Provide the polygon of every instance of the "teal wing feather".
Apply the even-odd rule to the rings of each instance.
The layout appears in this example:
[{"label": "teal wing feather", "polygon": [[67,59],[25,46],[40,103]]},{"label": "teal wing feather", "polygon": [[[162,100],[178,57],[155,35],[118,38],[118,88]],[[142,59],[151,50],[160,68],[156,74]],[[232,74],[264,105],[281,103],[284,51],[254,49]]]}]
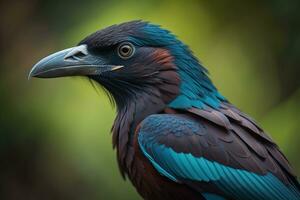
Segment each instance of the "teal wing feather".
[{"label": "teal wing feather", "polygon": [[[197,189],[198,186],[189,184],[191,180],[192,184],[199,183],[211,183],[223,193],[224,197],[246,200],[250,199],[277,200],[288,199],[293,200],[300,199],[300,194],[298,188],[291,182],[285,182],[271,169],[261,161],[248,151],[247,145],[238,140],[238,138],[233,136],[225,142],[217,136],[218,133],[203,121],[196,120],[190,117],[182,115],[159,114],[161,115],[151,115],[142,122],[138,135],[138,142],[142,151],[159,173],[173,181],[183,184],[187,184]],[[203,193],[203,196],[208,199],[216,199],[224,198],[215,194]],[[231,159],[236,153],[240,153],[241,159]],[[248,162],[255,162],[256,167],[247,167]],[[281,168],[273,161],[274,167],[277,171]],[[230,149],[240,152],[232,152]],[[240,145],[244,147],[235,147]],[[269,155],[268,159],[272,159]],[[238,162],[234,164],[231,162]]]}]

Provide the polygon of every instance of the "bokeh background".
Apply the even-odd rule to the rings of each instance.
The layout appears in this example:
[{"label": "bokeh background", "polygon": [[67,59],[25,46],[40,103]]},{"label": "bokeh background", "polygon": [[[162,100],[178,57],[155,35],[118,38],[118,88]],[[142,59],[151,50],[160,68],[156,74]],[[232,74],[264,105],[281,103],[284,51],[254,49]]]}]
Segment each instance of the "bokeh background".
[{"label": "bokeh background", "polygon": [[28,200],[53,199],[60,200],[141,199],[127,180],[123,181],[117,168],[115,155],[112,149],[110,130],[115,113],[103,91],[93,87],[89,81],[83,78],[68,78],[45,80],[37,79],[27,80],[29,69],[41,58],[58,50],[76,45],[83,37],[97,30],[113,24],[135,19],[142,19],[158,24],[172,31],[191,48],[209,70],[212,78],[219,90],[233,103],[256,119],[277,142],[292,164],[296,172],[300,175],[299,143],[300,117],[300,5],[298,0],[242,1],[150,1],[77,1],[73,0],[61,1],[48,0],[44,1],[32,0],[22,1],[7,0],[1,1],[0,86],[0,199],[5,200],[23,199]]}]

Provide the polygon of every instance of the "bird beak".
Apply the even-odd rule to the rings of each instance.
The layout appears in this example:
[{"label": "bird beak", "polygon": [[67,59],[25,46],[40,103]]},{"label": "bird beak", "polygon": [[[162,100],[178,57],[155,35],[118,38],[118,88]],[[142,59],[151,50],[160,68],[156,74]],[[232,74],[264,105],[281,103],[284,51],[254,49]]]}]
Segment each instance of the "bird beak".
[{"label": "bird beak", "polygon": [[120,68],[124,66],[107,65],[104,60],[99,56],[94,55],[88,52],[86,45],[82,45],[66,49],[55,53],[48,56],[44,58],[34,65],[29,74],[28,78],[32,77],[45,78],[51,78],[69,76],[82,76],[95,75],[99,75],[104,72],[108,71],[112,71]]}]

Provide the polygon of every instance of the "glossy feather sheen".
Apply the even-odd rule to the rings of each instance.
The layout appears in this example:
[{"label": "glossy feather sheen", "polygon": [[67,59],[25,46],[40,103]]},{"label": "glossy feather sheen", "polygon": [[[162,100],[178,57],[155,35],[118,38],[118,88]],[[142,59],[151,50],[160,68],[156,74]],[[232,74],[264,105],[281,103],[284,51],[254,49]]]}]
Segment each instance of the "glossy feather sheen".
[{"label": "glossy feather sheen", "polygon": [[161,29],[158,26],[150,24],[148,24],[143,27],[145,35],[147,35],[148,39],[147,41],[153,45],[166,45],[170,52],[175,58],[174,63],[179,69],[180,78],[184,80],[181,84],[180,89],[181,93],[169,104],[169,107],[180,109],[182,108],[184,109],[194,107],[199,108],[203,108],[205,104],[215,108],[219,106],[221,102],[225,100],[225,99],[217,90],[211,82],[207,75],[207,70],[201,65],[196,57],[194,57],[188,47],[174,37],[169,31]]},{"label": "glossy feather sheen", "polygon": [[[187,141],[186,136],[187,138],[197,133],[200,137],[204,137],[202,132],[206,132],[205,128],[200,128],[201,124],[189,118],[185,118],[181,115],[168,115],[153,115],[145,119],[140,129],[138,140],[140,146],[143,152],[157,170],[163,175],[176,182],[183,182],[187,179],[198,181],[211,182],[231,198],[248,200],[252,199],[275,200],[285,199],[295,200],[300,198],[300,194],[297,190],[296,186],[292,185],[286,185],[278,178],[268,171],[254,173],[247,170],[230,167],[208,159],[210,157],[192,155],[192,152],[178,150],[178,145],[172,148],[165,144],[161,138],[169,134],[174,135],[174,137],[178,137],[178,141],[183,140]],[[204,151],[209,149],[202,148]],[[187,143],[186,145],[191,145]]]},{"label": "glossy feather sheen", "polygon": [[[111,94],[116,103],[118,112],[112,129],[114,146],[117,150],[117,156],[120,170],[124,178],[128,177],[144,199],[167,200],[202,200],[248,200],[252,199],[273,200],[288,199],[292,200],[300,199],[299,190],[299,184],[287,160],[272,139],[259,127],[255,121],[228,102],[218,91],[209,78],[207,70],[203,67],[187,46],[180,41],[170,32],[150,23],[139,21],[132,21],[103,29],[85,38],[80,44],[87,44],[89,52],[99,53],[112,64],[123,65],[124,67],[111,73],[106,73],[89,77],[98,82]],[[114,50],[117,45],[124,41],[132,43],[136,47],[135,55],[126,61],[116,57]]]},{"label": "glossy feather sheen", "polygon": [[204,196],[206,200],[226,200],[224,198],[218,195],[213,194],[209,193],[203,193],[203,197]]}]

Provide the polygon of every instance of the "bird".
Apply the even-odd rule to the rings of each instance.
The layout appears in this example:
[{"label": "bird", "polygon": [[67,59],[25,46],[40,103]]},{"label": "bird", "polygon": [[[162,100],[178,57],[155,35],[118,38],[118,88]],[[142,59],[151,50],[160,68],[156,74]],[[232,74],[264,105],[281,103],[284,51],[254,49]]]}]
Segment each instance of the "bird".
[{"label": "bird", "polygon": [[178,39],[174,34],[158,25],[143,20],[136,20],[113,25],[97,31],[86,37],[75,46],[50,55],[42,59],[34,65],[29,73],[29,77],[50,78],[73,76],[82,76],[96,83],[104,89],[112,103],[116,106],[116,117],[111,129],[113,145],[121,174],[124,179],[129,179],[142,198],[148,200],[251,200],[255,199],[264,200],[300,200],[300,187],[295,174],[287,159],[272,138],[250,117],[235,106],[220,93],[209,77],[208,71],[191,51],[189,47]]}]

